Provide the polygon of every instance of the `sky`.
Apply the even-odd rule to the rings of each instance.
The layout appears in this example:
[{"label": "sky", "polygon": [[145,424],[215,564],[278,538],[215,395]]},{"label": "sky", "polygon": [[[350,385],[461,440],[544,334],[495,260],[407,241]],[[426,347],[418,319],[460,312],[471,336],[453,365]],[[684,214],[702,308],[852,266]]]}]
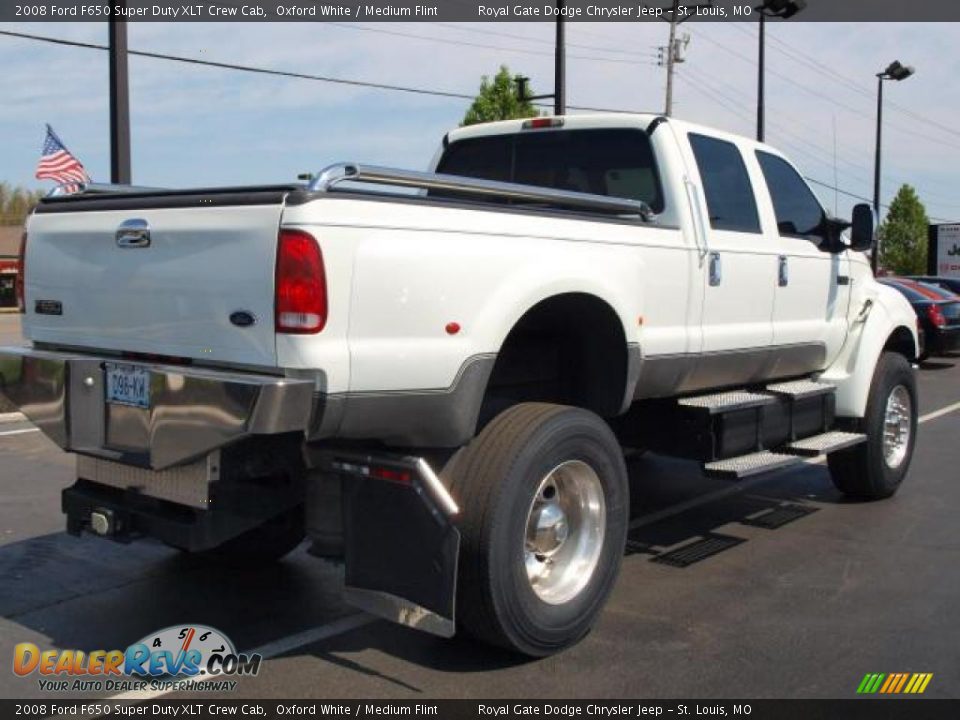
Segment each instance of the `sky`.
[{"label": "sky", "polygon": [[[140,57],[130,57],[133,178],[136,184],[171,187],[294,182],[296,176],[345,159],[421,170],[428,165],[444,132],[457,125],[470,101],[238,72]],[[888,203],[902,183],[914,184],[934,221],[960,221],[960,92],[960,24],[808,23],[793,21],[767,23],[767,141],[787,153],[807,176],[864,198],[872,198],[877,74],[895,59],[916,67],[917,74],[902,83],[885,83],[883,202]],[[552,92],[554,23],[225,23],[131,23],[129,48],[289,71],[474,94],[482,75],[495,73],[501,63],[529,77],[535,93]],[[0,181],[49,189],[51,182],[32,179],[48,121],[97,181],[109,180],[108,53],[0,36]],[[602,108],[660,112],[664,103],[665,71],[656,64],[656,46],[667,43],[667,23],[606,23],[568,23],[568,104]],[[757,23],[688,23],[680,31],[691,35],[684,63],[678,66],[674,113],[677,117],[752,136],[756,121]],[[107,23],[0,23],[0,29],[105,44]],[[815,185],[825,207],[847,218],[857,199]]]}]

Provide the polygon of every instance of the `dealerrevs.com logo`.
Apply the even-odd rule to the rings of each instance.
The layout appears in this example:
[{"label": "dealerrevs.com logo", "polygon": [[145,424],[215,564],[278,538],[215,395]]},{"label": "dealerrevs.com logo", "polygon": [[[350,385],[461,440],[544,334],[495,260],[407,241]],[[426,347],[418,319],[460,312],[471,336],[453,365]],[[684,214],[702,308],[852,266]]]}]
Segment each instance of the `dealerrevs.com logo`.
[{"label": "dealerrevs.com logo", "polygon": [[147,636],[123,650],[95,650],[57,649],[42,651],[33,643],[20,643],[14,647],[13,672],[20,677],[36,676],[40,690],[56,692],[77,691],[104,691],[121,692],[150,689],[154,690],[233,691],[238,683],[232,678],[258,675],[263,656],[256,654],[238,654],[230,639],[214,628],[194,624],[169,627]]}]

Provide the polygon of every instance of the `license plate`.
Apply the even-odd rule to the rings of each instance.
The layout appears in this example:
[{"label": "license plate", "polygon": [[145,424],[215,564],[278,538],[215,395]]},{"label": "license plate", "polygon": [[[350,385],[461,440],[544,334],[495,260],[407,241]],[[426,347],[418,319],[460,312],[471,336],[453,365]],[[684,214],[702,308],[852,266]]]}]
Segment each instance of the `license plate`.
[{"label": "license plate", "polygon": [[105,367],[106,383],[106,403],[124,405],[142,408],[150,408],[150,376],[149,371],[136,366],[112,364],[107,363]]}]

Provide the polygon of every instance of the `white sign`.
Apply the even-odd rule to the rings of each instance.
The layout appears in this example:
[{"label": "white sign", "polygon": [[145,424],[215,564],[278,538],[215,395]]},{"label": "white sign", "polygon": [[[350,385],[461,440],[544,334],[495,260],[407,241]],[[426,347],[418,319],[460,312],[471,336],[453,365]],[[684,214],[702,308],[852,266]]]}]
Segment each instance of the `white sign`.
[{"label": "white sign", "polygon": [[960,278],[960,224],[938,225],[937,252],[937,268],[936,275],[944,277]]}]

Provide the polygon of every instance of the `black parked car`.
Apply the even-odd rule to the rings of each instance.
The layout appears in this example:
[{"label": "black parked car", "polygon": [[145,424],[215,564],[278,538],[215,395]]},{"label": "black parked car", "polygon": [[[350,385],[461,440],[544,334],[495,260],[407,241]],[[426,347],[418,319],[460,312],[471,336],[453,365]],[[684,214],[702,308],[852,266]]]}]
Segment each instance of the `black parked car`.
[{"label": "black parked car", "polygon": [[893,287],[902,293],[911,304],[916,312],[919,319],[923,337],[920,360],[924,359],[932,354],[941,354],[960,349],[960,297],[940,287],[901,277],[876,278],[883,284]]},{"label": "black parked car", "polygon": [[909,276],[908,279],[927,284],[933,285],[949,291],[960,296],[960,278],[956,278],[937,276]]}]

